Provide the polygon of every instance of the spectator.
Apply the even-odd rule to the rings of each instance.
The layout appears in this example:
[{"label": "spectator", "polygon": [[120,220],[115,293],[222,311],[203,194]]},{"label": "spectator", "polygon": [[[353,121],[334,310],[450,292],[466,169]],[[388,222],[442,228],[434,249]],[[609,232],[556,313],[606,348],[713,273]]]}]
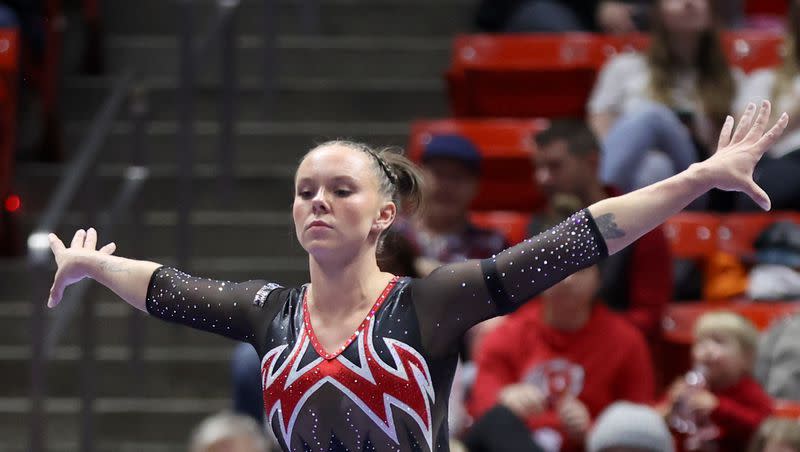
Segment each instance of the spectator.
[{"label": "spectator", "polygon": [[[796,176],[800,171],[800,118],[795,117],[800,111],[800,42],[800,1],[792,0],[787,21],[788,34],[785,39],[785,53],[782,65],[776,68],[758,70],[752,73],[742,86],[736,102],[736,110],[742,110],[749,100],[769,98],[773,100],[777,108],[794,114],[784,134],[774,145],[756,168],[755,179],[771,198],[773,209],[785,209],[800,210],[800,180]],[[758,207],[747,200],[740,198],[739,206],[740,210],[754,210]]]},{"label": "spectator", "polygon": [[[599,147],[593,134],[581,120],[560,120],[551,122],[550,127],[535,136],[537,150],[534,156],[535,180],[549,201],[549,211],[534,215],[528,231],[532,237],[565,216],[554,211],[561,210],[571,212],[618,193],[614,188],[602,185],[596,176],[599,158]],[[614,310],[619,312],[647,337],[653,339],[660,333],[660,321],[664,308],[671,299],[673,282],[668,244],[661,228],[656,228],[641,238],[625,251],[610,257],[602,267],[602,299]],[[577,198],[577,206],[570,202],[562,209],[558,208],[564,199],[563,194]]]},{"label": "spectator", "polygon": [[749,452],[800,452],[800,423],[796,420],[774,418],[770,418],[762,423],[749,448]]},{"label": "spectator", "polygon": [[756,378],[770,396],[777,398],[800,401],[800,349],[798,345],[800,341],[800,314],[796,314],[773,325],[762,337],[759,344],[754,374]]},{"label": "spectator", "polygon": [[716,145],[713,132],[719,128],[730,111],[741,71],[729,67],[718,36],[710,0],[657,0],[650,46],[648,53],[625,53],[612,58],[601,71],[588,104],[590,122],[593,129],[603,141],[604,152],[600,164],[601,180],[626,192],[665,178],[686,168],[691,164],[710,155]]},{"label": "spectator", "polygon": [[757,331],[748,320],[734,313],[721,311],[708,313],[700,317],[695,326],[695,339],[692,349],[692,358],[696,369],[701,369],[703,385],[680,379],[673,384],[659,409],[666,415],[686,409],[698,423],[708,421],[719,431],[711,441],[721,451],[736,451],[743,450],[762,421],[772,413],[772,401],[751,375],[758,337]]},{"label": "spectator", "polygon": [[477,13],[476,24],[482,31],[497,32],[546,32],[595,31],[609,33],[627,33],[646,29],[650,0],[486,0],[482,0]]},{"label": "spectator", "polygon": [[[653,400],[654,376],[646,343],[638,331],[595,299],[595,295],[600,286],[600,270],[594,266],[574,274],[542,294],[542,303],[528,303],[506,318],[500,326],[489,334],[480,346],[475,360],[478,372],[469,406],[471,414],[477,419],[491,410],[509,413],[525,421],[539,446],[546,451],[562,450],[571,451],[582,450],[586,434],[593,419],[612,402],[622,399],[642,403]],[[493,434],[498,441],[506,435],[499,430]],[[517,338],[509,343],[508,337]]]},{"label": "spectator", "polygon": [[220,413],[204,419],[191,435],[189,452],[269,452],[269,448],[267,440],[258,424],[248,417],[227,413]]},{"label": "spectator", "polygon": [[417,222],[401,221],[394,226],[397,233],[405,237],[416,249],[419,256],[417,267],[418,273],[423,276],[444,263],[451,263],[473,258],[484,258],[500,252],[507,246],[504,236],[499,232],[481,228],[471,223],[469,217],[469,208],[477,193],[479,183],[481,156],[474,144],[464,137],[456,135],[437,135],[427,144],[422,156],[422,167],[428,172],[430,185],[427,200],[428,204]]},{"label": "spectator", "polygon": [[587,452],[674,452],[674,446],[672,437],[664,421],[657,412],[648,406],[634,404],[627,402],[615,402],[600,414],[589,435],[587,442]]}]

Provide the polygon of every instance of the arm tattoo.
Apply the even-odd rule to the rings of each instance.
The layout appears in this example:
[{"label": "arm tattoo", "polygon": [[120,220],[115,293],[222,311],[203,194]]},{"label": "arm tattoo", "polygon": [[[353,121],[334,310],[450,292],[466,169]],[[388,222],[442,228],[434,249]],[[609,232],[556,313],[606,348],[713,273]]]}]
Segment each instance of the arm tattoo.
[{"label": "arm tattoo", "polygon": [[615,222],[614,213],[608,213],[598,216],[595,220],[600,232],[604,239],[616,239],[624,237],[626,232],[619,228]]},{"label": "arm tattoo", "polygon": [[108,262],[104,262],[100,264],[100,268],[105,271],[112,273],[128,273],[131,271],[128,267],[118,263],[117,264]]}]

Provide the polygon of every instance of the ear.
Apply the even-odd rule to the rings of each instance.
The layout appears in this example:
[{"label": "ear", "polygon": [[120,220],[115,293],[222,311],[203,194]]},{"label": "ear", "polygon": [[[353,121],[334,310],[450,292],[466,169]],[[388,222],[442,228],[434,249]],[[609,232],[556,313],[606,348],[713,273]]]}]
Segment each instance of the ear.
[{"label": "ear", "polygon": [[373,223],[373,229],[381,232],[387,230],[393,223],[397,214],[397,207],[395,203],[391,201],[388,201],[381,206],[377,216]]}]

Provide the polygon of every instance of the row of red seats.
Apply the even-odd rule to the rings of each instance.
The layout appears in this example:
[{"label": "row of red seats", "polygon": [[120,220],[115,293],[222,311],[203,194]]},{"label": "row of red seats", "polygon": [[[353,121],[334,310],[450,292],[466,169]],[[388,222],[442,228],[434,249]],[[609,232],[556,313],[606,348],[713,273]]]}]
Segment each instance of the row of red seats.
[{"label": "row of red seats", "polygon": [[[450,68],[446,74],[451,108],[456,117],[582,117],[598,72],[610,57],[622,52],[646,49],[650,38],[642,33],[623,36],[610,36],[587,33],[567,33],[547,35],[462,35],[455,38]],[[760,31],[737,31],[723,33],[723,45],[731,63],[748,72],[758,68],[775,66],[781,62],[783,38],[780,34]]]}]

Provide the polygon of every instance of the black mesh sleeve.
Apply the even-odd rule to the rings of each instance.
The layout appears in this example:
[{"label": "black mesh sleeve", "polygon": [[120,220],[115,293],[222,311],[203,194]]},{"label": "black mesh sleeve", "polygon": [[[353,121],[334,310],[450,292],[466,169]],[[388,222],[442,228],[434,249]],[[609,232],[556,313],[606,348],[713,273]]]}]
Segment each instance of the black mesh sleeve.
[{"label": "black mesh sleeve", "polygon": [[260,280],[254,280],[238,283],[194,277],[173,268],[161,267],[152,274],[146,298],[146,308],[148,313],[167,321],[218,334],[235,340],[249,342],[259,350],[260,343],[265,336],[270,322],[282,306],[287,290],[276,284]]},{"label": "black mesh sleeve", "polygon": [[433,351],[446,351],[468,328],[486,319],[511,312],[520,305],[573,273],[596,263],[608,255],[606,244],[588,210],[582,210],[558,225],[503,251],[492,258],[445,265],[432,272],[428,277],[414,281],[412,294],[423,334]]}]

